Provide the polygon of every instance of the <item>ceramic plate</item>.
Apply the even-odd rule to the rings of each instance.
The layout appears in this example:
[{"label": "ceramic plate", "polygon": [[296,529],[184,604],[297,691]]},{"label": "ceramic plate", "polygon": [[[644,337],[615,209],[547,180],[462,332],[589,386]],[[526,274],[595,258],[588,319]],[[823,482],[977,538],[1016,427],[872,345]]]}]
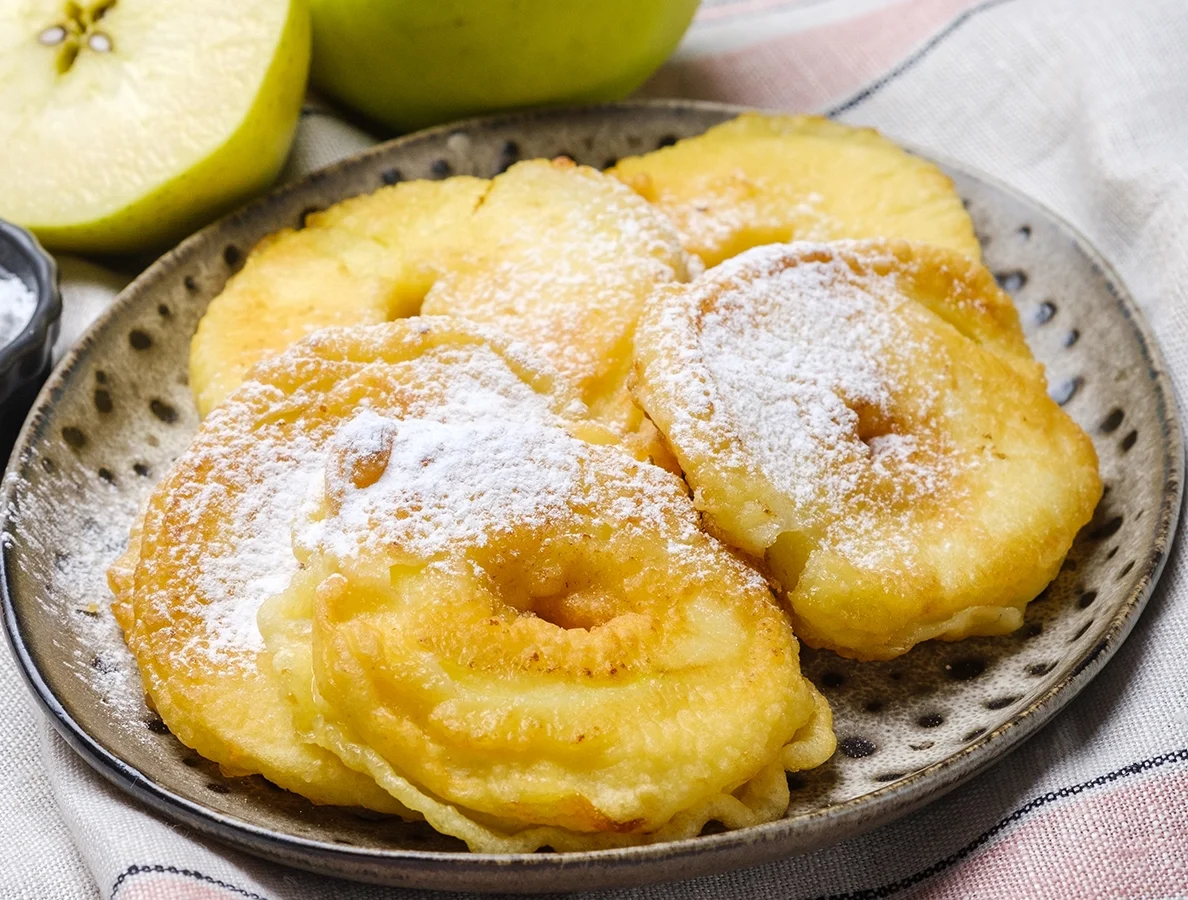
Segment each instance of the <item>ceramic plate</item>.
[{"label": "ceramic plate", "polygon": [[634,849],[573,854],[482,855],[419,825],[311,805],[256,778],[228,778],[174,739],[143,703],[134,669],[109,612],[103,569],[123,547],[138,502],[186,445],[198,423],[186,381],[188,342],[204,309],[260,238],[336,201],[405,179],[442,177],[459,173],[492,176],[518,159],[563,154],[599,167],[697,133],[740,112],[736,108],[669,101],[507,115],[424,132],[371,149],[264,198],[195,235],[144,272],[66,358],[40,395],[9,466],[1,508],[4,619],[22,671],[62,735],[104,776],[172,819],[259,856],[354,879],[427,888],[522,891],[609,887],[688,877],[759,863],[831,844],[903,815],[972,776],[1026,739],[1085,687],[1127,636],[1160,574],[1180,504],[1183,458],[1171,387],[1148,329],[1120,282],[1081,237],[1043,208],[984,178],[949,166],[981,237],[988,265],[1017,303],[1032,349],[1047,368],[1052,396],[1093,436],[1108,492],[1053,585],[1028,608],[1024,628],[1008,637],[925,644],[893,662],[857,664],[824,652],[805,652],[802,667],[833,703],[840,750],[819,770],[790,777],[793,798],[785,819],[763,826]]}]

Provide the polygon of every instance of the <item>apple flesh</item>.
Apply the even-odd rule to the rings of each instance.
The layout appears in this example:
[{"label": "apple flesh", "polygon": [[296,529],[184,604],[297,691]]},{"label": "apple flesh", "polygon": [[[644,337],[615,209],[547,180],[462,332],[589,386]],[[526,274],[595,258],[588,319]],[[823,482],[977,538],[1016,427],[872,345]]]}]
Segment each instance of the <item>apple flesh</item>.
[{"label": "apple flesh", "polygon": [[84,4],[59,0],[11,0],[0,5],[0,199],[0,216],[31,229],[50,249],[123,254],[162,248],[269,184],[283,166],[300,111],[309,59],[309,18],[306,0],[101,0]]},{"label": "apple flesh", "polygon": [[313,23],[313,82],[318,88],[369,117],[401,132],[466,116],[508,108],[621,99],[640,85],[670,55],[690,23],[698,0],[385,0],[310,0]]}]

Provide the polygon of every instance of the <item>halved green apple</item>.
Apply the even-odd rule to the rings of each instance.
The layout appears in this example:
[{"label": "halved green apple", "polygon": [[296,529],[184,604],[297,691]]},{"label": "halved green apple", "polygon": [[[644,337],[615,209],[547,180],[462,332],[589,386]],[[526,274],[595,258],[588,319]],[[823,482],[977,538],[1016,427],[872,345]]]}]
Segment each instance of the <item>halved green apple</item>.
[{"label": "halved green apple", "polygon": [[0,216],[29,228],[50,248],[86,252],[131,252],[161,248],[272,182],[283,164],[298,120],[308,67],[310,39],[307,0],[94,0],[85,4],[61,0],[5,0],[0,11]]}]

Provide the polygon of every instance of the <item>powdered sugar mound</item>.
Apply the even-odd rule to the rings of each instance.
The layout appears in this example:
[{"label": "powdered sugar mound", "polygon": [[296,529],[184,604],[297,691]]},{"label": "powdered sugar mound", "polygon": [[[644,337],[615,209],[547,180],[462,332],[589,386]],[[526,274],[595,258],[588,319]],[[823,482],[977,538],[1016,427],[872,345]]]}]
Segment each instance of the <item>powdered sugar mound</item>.
[{"label": "powdered sugar mound", "polygon": [[32,318],[36,308],[37,298],[33,291],[29,290],[21,279],[0,269],[0,347],[15,339],[24,329]]}]

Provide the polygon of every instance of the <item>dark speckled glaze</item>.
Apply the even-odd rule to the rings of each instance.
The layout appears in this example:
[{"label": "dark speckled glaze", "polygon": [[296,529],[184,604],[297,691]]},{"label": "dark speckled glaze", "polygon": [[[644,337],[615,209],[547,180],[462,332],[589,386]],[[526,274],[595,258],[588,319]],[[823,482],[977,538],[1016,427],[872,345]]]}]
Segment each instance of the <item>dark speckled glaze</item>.
[{"label": "dark speckled glaze", "polygon": [[906,814],[967,779],[1030,736],[1084,687],[1127,636],[1160,574],[1180,505],[1183,456],[1171,387],[1150,334],[1120,281],[1075,232],[1037,205],[983,178],[949,167],[983,241],[987,264],[1016,299],[1032,349],[1047,368],[1052,394],[1094,438],[1108,492],[1053,585],[1028,610],[1024,627],[1012,636],[923,645],[893,662],[857,664],[824,652],[804,652],[803,668],[834,704],[840,751],[819,770],[790,777],[793,798],[785,819],[764,826],[635,849],[577,854],[476,855],[425,827],[311,805],[256,778],[227,778],[176,741],[135,694],[122,700],[109,692],[129,671],[128,656],[105,617],[102,569],[123,546],[134,506],[187,443],[198,422],[185,379],[188,341],[205,307],[259,239],[281,227],[299,225],[307,212],[396,181],[461,173],[490,176],[519,159],[564,154],[599,167],[696,133],[739,112],[733,107],[661,101],[508,115],[427,131],[379,146],[276,192],[195,235],[146,271],[88,333],[46,385],[20,438],[4,487],[0,526],[13,537],[4,543],[2,584],[6,629],[27,680],[63,736],[104,776],[174,820],[254,854],[313,870],[385,884],[457,890],[542,891],[634,885],[747,866],[829,845]]}]

